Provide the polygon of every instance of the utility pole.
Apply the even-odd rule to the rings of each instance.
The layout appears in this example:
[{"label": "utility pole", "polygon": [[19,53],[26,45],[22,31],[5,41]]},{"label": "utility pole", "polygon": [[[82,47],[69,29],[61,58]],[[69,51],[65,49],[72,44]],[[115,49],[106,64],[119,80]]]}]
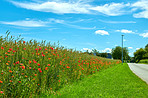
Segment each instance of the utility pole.
[{"label": "utility pole", "polygon": [[123,64],[123,36],[125,35],[122,35],[122,66]]}]

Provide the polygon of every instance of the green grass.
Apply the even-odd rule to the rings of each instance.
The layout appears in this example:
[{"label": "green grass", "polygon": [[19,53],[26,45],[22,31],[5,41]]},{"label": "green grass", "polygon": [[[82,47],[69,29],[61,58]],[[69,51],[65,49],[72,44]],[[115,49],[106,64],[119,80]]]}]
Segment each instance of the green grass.
[{"label": "green grass", "polygon": [[119,64],[119,65],[107,69],[97,73],[93,75],[91,75],[78,82],[74,82],[72,85],[68,85],[58,91],[56,95],[52,95],[48,97],[50,98],[99,98],[119,98],[148,98],[148,85],[134,74],[132,73],[127,64],[121,65],[123,64]]}]

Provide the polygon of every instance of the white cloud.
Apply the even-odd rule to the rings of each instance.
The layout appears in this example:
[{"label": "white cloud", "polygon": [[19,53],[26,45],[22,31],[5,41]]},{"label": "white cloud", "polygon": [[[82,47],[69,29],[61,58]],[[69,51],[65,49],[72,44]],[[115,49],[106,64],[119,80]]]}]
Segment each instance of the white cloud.
[{"label": "white cloud", "polygon": [[109,35],[110,34],[106,31],[102,30],[99,30],[95,31],[95,34],[105,35]]},{"label": "white cloud", "polygon": [[109,21],[105,20],[100,20],[99,18],[99,21],[106,23],[118,24],[125,23],[137,23],[134,21],[111,21],[107,20]]},{"label": "white cloud", "polygon": [[88,52],[92,52],[92,50],[88,48],[84,48],[80,50],[83,52],[86,52],[88,49]]},{"label": "white cloud", "polygon": [[42,21],[38,20],[39,21],[31,20],[23,20],[21,21],[17,21],[7,22],[1,21],[0,23],[5,24],[18,26],[29,27],[41,27],[46,26],[47,22]]},{"label": "white cloud", "polygon": [[141,48],[136,48],[136,50],[139,50]]},{"label": "white cloud", "polygon": [[91,9],[97,11],[106,15],[112,16],[116,16],[121,15],[127,12],[127,11],[124,10],[124,8],[130,6],[129,2],[128,4],[120,3],[112,3],[110,4],[106,4],[102,6],[98,6],[90,8]]},{"label": "white cloud", "polygon": [[142,33],[144,34],[139,34],[139,35],[144,37],[148,37],[148,33]]},{"label": "white cloud", "polygon": [[46,12],[50,12],[58,14],[74,13],[79,14],[89,14],[98,13],[96,12],[102,13],[106,15],[112,16],[116,16],[124,14],[128,12],[123,9],[130,6],[129,2],[128,4],[120,3],[112,3],[98,6],[92,5],[89,3],[93,1],[94,0],[68,0],[67,2],[63,0],[49,0],[51,1],[47,0],[49,1],[44,2],[46,1],[38,2],[26,2],[10,1],[10,2],[16,6],[27,9],[37,11]]},{"label": "white cloud", "polygon": [[58,0],[59,1],[51,1],[50,3],[50,1],[39,3],[25,2],[27,3],[23,2],[11,1],[13,4],[19,7],[25,8],[26,9],[38,11],[45,12],[49,12],[61,14],[68,13],[89,13],[91,12],[87,9],[91,6],[90,5],[79,2],[69,2],[71,1],[67,2],[62,2]]},{"label": "white cloud", "polygon": [[116,32],[127,33],[136,33],[131,30],[121,29],[123,30],[116,30]]},{"label": "white cloud", "polygon": [[130,55],[129,56],[133,57],[133,52],[132,52],[128,54]]},{"label": "white cloud", "polygon": [[103,49],[105,50],[100,50],[100,52],[102,52],[105,53],[103,52],[111,53],[112,49],[108,48]]},{"label": "white cloud", "polygon": [[128,47],[128,49],[133,49],[133,47]]},{"label": "white cloud", "polygon": [[140,0],[136,2],[131,5],[133,7],[137,10],[140,10],[138,9],[143,10],[141,12],[134,14],[133,13],[133,17],[138,18],[148,18],[148,0]]}]

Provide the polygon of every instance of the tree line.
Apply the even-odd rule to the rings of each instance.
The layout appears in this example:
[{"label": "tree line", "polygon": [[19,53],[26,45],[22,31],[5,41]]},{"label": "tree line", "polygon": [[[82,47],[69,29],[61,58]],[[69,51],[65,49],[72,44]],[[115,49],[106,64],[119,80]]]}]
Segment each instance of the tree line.
[{"label": "tree line", "polygon": [[148,59],[148,44],[144,47],[146,48],[142,48],[138,49],[135,53],[134,51],[134,58],[135,62],[138,62],[143,59]]},{"label": "tree line", "polygon": [[[148,59],[148,44],[144,47],[146,48],[141,48],[135,51],[137,52],[134,52],[134,57],[130,57],[129,55],[129,51],[127,47],[124,47],[123,50],[123,59],[126,63],[126,61],[131,62],[138,62],[143,59]],[[108,54],[109,54],[113,57],[110,58],[122,60],[122,47],[118,46],[116,46],[116,47],[112,49],[111,53],[107,53],[106,52],[104,53],[99,53],[99,51],[95,49],[91,49],[93,50],[90,52],[87,50],[85,53],[92,55],[97,55],[95,56],[103,57],[107,58],[108,56]]]}]

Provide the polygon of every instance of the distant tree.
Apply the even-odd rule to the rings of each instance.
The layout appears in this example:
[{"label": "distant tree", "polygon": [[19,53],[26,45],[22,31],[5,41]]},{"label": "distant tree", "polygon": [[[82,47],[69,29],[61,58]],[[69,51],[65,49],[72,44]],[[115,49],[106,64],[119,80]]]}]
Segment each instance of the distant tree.
[{"label": "distant tree", "polygon": [[103,57],[107,58],[107,53],[100,53],[100,56]]},{"label": "distant tree", "polygon": [[146,55],[146,51],[142,48],[141,48],[135,52],[134,53],[134,57],[136,61],[137,62],[139,62],[142,58],[143,60],[145,53]]},{"label": "distant tree", "polygon": [[[121,61],[122,57],[122,48],[119,46],[118,46],[112,49],[112,57],[115,59],[120,59]],[[129,53],[127,48],[125,46],[123,49],[123,58],[124,60],[128,60],[129,58],[128,52]]]},{"label": "distant tree", "polygon": [[96,54],[96,56],[99,56],[99,51],[96,49],[92,49],[92,54]]},{"label": "distant tree", "polygon": [[145,47],[145,48],[148,47],[148,43]]},{"label": "distant tree", "polygon": [[145,47],[146,52],[148,53],[148,43]]}]

